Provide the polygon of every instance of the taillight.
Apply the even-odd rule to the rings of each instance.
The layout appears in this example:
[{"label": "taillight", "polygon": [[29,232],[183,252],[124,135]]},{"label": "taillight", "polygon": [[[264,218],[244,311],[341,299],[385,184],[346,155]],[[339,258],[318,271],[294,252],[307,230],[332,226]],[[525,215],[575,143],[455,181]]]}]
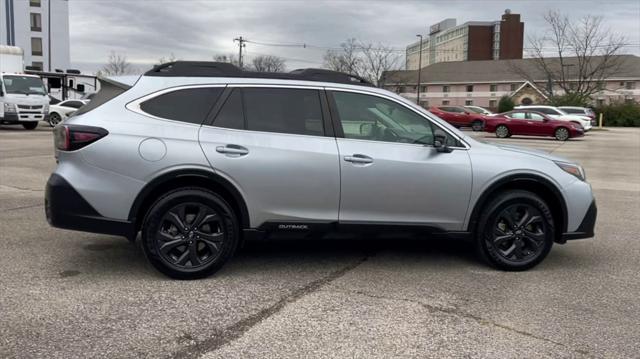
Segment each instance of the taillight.
[{"label": "taillight", "polygon": [[66,125],[58,125],[54,130],[54,144],[56,149],[63,151],[73,151],[84,147],[89,144],[94,142],[107,135],[108,131],[102,128],[98,127],[79,125]]}]

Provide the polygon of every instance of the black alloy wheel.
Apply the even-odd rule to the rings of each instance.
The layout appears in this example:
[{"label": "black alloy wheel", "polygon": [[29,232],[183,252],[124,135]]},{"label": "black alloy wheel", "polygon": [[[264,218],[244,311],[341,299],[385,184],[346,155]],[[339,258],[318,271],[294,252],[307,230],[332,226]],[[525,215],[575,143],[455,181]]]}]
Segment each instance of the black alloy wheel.
[{"label": "black alloy wheel", "polygon": [[144,221],[142,232],[143,248],[148,259],[158,270],[171,277],[181,279],[193,279],[205,277],[218,270],[234,254],[238,241],[238,224],[232,209],[221,197],[214,193],[201,188],[185,188],[172,191],[157,201],[150,209]]},{"label": "black alloy wheel", "polygon": [[486,207],[480,219],[479,233],[477,242],[480,256],[492,265],[501,269],[513,271],[525,270],[536,265],[544,259],[552,247],[554,238],[554,224],[550,209],[542,199],[533,193],[519,190],[514,190],[501,193]]},{"label": "black alloy wheel", "polygon": [[54,113],[50,113],[49,117],[48,122],[51,127],[55,127],[56,125],[62,121],[61,117],[58,113],[52,112]]}]

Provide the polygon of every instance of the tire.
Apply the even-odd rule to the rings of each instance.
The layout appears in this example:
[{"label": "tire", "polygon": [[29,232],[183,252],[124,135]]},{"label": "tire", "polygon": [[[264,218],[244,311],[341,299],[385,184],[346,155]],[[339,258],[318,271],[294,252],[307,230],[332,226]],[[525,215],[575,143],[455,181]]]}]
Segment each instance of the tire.
[{"label": "tire", "polygon": [[38,122],[36,121],[32,122],[23,122],[22,125],[26,130],[33,130],[38,126]]},{"label": "tire", "polygon": [[485,207],[479,220],[476,242],[476,249],[480,257],[486,262],[492,266],[505,271],[521,271],[529,269],[537,265],[547,256],[553,245],[555,228],[551,211],[547,204],[538,196],[531,192],[520,190],[511,190],[500,193]]},{"label": "tire", "polygon": [[560,127],[555,130],[554,135],[555,138],[560,141],[565,141],[569,139],[570,137],[569,131],[567,128],[563,127]]},{"label": "tire", "polygon": [[474,120],[471,125],[473,131],[474,131],[478,132],[483,130],[484,126],[483,122],[480,120]]},{"label": "tire", "polygon": [[50,113],[49,117],[48,122],[51,127],[55,127],[56,125],[62,121],[62,120],[61,116],[57,113],[53,112],[54,113]]},{"label": "tire", "polygon": [[214,192],[202,188],[191,187],[176,189],[163,196],[152,205],[144,219],[142,229],[142,246],[146,257],[154,267],[167,276],[178,279],[196,279],[206,277],[217,271],[233,256],[239,241],[239,231],[237,218],[228,203]]},{"label": "tire", "polygon": [[509,130],[507,126],[503,125],[498,125],[500,126],[497,126],[495,131],[496,137],[501,138],[506,138],[511,136],[510,130]]}]

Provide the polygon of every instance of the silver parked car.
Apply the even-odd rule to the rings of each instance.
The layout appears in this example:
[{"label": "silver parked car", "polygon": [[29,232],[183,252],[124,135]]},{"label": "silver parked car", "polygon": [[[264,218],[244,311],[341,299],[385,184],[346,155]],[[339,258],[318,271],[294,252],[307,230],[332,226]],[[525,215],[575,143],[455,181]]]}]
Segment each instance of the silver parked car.
[{"label": "silver parked car", "polygon": [[147,259],[160,271],[175,278],[205,277],[220,268],[232,255],[242,240],[285,233],[302,237],[311,233],[404,231],[473,240],[480,256],[493,266],[506,270],[525,270],[541,262],[555,243],[593,236],[596,217],[595,201],[583,169],[570,161],[538,151],[477,142],[430,113],[395,94],[375,87],[354,76],[325,70],[306,69],[284,74],[250,73],[228,64],[201,62],[177,62],[160,65],[143,75],[132,88],[115,88],[105,85],[92,101],[54,131],[58,164],[46,187],[46,216],[54,227],[118,235],[135,239],[139,233]]}]

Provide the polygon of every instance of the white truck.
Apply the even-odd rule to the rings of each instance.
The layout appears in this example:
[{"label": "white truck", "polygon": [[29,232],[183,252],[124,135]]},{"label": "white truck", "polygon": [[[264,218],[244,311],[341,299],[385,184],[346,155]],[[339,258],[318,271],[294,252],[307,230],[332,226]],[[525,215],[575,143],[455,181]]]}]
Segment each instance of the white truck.
[{"label": "white truck", "polygon": [[49,97],[43,82],[39,76],[24,74],[23,55],[23,51],[19,47],[0,45],[0,124],[20,124],[26,129],[35,129],[41,120],[46,120],[49,110]]}]

